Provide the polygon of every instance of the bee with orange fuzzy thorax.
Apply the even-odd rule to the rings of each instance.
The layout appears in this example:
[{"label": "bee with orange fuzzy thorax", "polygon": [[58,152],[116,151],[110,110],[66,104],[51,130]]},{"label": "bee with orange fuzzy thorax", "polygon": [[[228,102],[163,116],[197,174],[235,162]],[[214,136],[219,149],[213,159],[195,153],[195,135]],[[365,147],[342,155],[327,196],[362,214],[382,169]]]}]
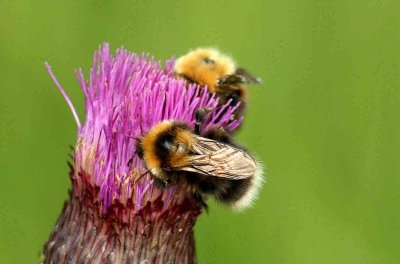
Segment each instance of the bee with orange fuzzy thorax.
[{"label": "bee with orange fuzzy thorax", "polygon": [[246,70],[242,68],[238,68],[232,58],[221,53],[217,50],[212,48],[198,48],[177,59],[174,66],[174,70],[177,76],[185,79],[191,83],[196,83],[202,86],[207,86],[209,93],[215,93],[219,98],[219,104],[223,105],[230,101],[230,105],[235,106],[240,101],[240,105],[234,113],[234,117],[237,118],[243,115],[247,104],[247,91],[246,84],[256,84],[261,82],[261,80],[252,75]]},{"label": "bee with orange fuzzy thorax", "polygon": [[[257,195],[263,180],[262,166],[247,152],[233,143],[231,138],[223,129],[211,130],[205,133],[204,137],[200,136],[200,121],[196,121],[195,131],[191,130],[186,124],[176,121],[163,121],[153,127],[139,139],[137,151],[151,175],[160,183],[169,184],[177,184],[187,187],[200,202],[206,207],[204,200],[208,195],[212,195],[219,201],[236,210],[241,210],[250,206]],[[202,119],[203,112],[201,110],[196,113],[196,120]]]}]

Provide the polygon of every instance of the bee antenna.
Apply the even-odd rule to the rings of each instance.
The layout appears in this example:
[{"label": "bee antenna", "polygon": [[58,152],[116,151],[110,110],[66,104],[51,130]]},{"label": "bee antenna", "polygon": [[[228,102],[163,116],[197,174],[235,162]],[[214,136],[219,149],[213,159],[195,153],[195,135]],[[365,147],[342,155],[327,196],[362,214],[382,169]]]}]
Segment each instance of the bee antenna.
[{"label": "bee antenna", "polygon": [[132,155],[132,156],[128,161],[127,165],[129,168],[132,163],[133,159],[136,154],[138,154],[138,150],[136,148],[135,150]]},{"label": "bee antenna", "polygon": [[128,160],[127,165],[129,167],[130,167],[133,161],[133,157],[134,155]]}]

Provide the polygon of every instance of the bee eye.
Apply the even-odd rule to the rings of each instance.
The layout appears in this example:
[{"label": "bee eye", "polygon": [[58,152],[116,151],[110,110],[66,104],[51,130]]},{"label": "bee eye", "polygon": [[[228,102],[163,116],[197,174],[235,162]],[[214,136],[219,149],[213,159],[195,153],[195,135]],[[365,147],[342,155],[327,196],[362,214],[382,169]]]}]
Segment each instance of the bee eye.
[{"label": "bee eye", "polygon": [[182,143],[178,143],[177,152],[177,153],[181,154],[185,153],[187,149],[186,145]]},{"label": "bee eye", "polygon": [[216,63],[215,62],[215,61],[206,57],[207,58],[203,58],[202,61],[204,64],[209,65]]}]

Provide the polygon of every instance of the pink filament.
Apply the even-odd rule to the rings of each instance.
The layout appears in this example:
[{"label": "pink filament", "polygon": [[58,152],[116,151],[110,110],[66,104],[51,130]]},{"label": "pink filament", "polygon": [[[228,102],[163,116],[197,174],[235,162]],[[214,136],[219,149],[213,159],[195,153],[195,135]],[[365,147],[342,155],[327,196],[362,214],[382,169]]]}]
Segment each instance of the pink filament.
[{"label": "pink filament", "polygon": [[74,106],[72,102],[60,84],[54,74],[51,69],[51,66],[47,63],[49,62],[45,62],[45,66],[51,77],[53,81],[56,85],[59,90],[67,103],[69,106],[77,124],[78,128],[82,127],[81,126],[81,123],[78,115]]}]

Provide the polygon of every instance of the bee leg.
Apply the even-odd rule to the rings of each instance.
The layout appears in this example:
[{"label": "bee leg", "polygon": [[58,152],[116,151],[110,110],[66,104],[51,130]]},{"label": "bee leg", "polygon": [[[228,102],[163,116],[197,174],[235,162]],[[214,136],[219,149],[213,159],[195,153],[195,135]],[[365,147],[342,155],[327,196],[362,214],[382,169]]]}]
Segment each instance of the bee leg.
[{"label": "bee leg", "polygon": [[169,183],[167,180],[165,180],[154,177],[154,185],[159,188],[162,189],[166,188]]},{"label": "bee leg", "polygon": [[143,157],[143,151],[140,145],[138,145],[137,148],[132,155],[132,157],[128,160],[127,165],[129,167],[130,167],[133,161],[134,156],[137,155],[138,155],[141,160]]},{"label": "bee leg", "polygon": [[195,133],[198,135],[200,135],[200,128],[203,121],[207,113],[208,113],[213,109],[209,108],[200,108],[195,111]]},{"label": "bee leg", "polygon": [[207,138],[215,140],[232,145],[234,145],[237,147],[234,143],[232,138],[223,127],[220,127],[216,129],[211,129],[206,132],[203,136]]},{"label": "bee leg", "polygon": [[194,199],[205,209],[207,213],[209,212],[207,203],[205,202],[203,198],[198,192],[194,192],[193,195]]}]

